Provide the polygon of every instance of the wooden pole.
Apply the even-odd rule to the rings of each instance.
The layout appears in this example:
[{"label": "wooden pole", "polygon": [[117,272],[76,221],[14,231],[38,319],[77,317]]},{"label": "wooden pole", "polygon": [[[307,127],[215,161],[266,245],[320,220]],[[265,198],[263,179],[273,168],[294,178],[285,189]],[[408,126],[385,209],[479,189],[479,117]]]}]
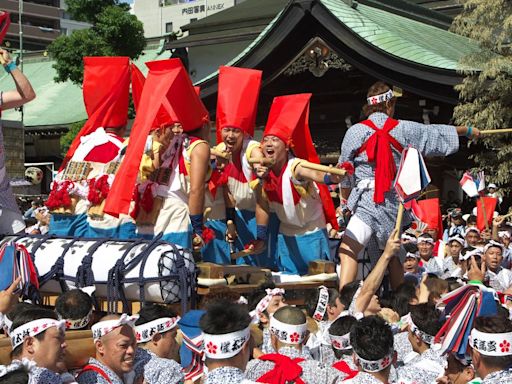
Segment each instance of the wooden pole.
[{"label": "wooden pole", "polygon": [[500,129],[484,130],[480,131],[481,136],[482,135],[491,134],[505,134],[512,133],[512,128],[503,128],[505,129]]},{"label": "wooden pole", "polygon": [[341,176],[345,176],[347,172],[345,169],[338,168],[331,166],[327,166],[306,161],[302,161],[299,166],[301,166],[308,169],[316,170],[322,172],[333,174]]},{"label": "wooden pole", "polygon": [[501,216],[501,218],[505,219],[511,217],[512,217],[512,212],[509,213],[505,215]]},{"label": "wooden pole", "polygon": [[486,209],[485,208],[485,201],[482,196],[480,196],[480,200],[483,212],[484,220],[485,222],[485,226],[486,230],[489,230],[489,226]]},{"label": "wooden pole", "polygon": [[210,148],[210,153],[217,157],[220,157],[226,160],[231,160],[231,153],[227,152],[223,152],[218,150],[215,148]]},{"label": "wooden pole", "polygon": [[404,209],[404,207],[402,203],[399,203],[398,211],[397,216],[395,227],[396,232],[395,237],[395,239],[398,239],[400,235],[400,232],[402,224]]},{"label": "wooden pole", "polygon": [[274,165],[274,160],[270,158],[260,157],[258,158],[249,158],[248,162],[250,163],[248,164],[258,164],[258,163],[266,166],[270,166]]}]

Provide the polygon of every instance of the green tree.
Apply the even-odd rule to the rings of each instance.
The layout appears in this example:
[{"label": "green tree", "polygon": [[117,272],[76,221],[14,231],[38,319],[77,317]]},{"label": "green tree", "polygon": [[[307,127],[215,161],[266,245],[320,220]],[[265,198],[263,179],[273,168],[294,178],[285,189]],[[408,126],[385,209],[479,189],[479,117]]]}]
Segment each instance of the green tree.
[{"label": "green tree", "polygon": [[[452,31],[471,38],[477,41],[482,51],[466,55],[461,61],[462,72],[465,76],[463,82],[456,86],[461,102],[455,109],[454,114],[457,123],[463,125],[469,124],[482,129],[492,129],[508,127],[512,126],[512,55],[511,48],[512,24],[512,2],[505,0],[461,0],[464,8],[462,13],[453,20]],[[480,140],[483,148],[474,155],[474,159],[478,168],[485,170],[487,175],[492,175],[493,181],[499,183],[503,186],[510,186],[512,179],[512,135],[485,135]]]},{"label": "green tree", "polygon": [[60,137],[60,145],[61,153],[63,157],[65,156],[72,142],[78,133],[87,121],[85,120],[74,123],[72,123],[69,128],[68,132],[64,135]]},{"label": "green tree", "polygon": [[133,15],[129,13],[126,4],[120,4],[118,0],[66,0],[68,7],[68,11],[74,18],[91,23],[92,27],[88,29],[75,31],[69,36],[59,36],[47,49],[51,57],[55,59],[54,67],[57,73],[55,81],[60,82],[70,80],[76,84],[81,85],[83,78],[83,64],[82,57],[87,56],[126,56],[135,59],[141,54],[145,46],[143,27],[142,23]]}]

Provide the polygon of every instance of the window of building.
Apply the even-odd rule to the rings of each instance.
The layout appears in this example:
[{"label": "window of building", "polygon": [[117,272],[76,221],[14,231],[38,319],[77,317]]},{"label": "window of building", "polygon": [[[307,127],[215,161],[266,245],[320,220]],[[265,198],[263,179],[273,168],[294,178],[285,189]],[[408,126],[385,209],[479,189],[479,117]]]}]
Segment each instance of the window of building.
[{"label": "window of building", "polygon": [[161,1],[164,6],[174,5],[179,4],[184,4],[196,2],[198,0],[158,0]]},{"label": "window of building", "polygon": [[169,22],[165,24],[165,29],[166,33],[172,33],[173,31],[173,23],[171,22]]},{"label": "window of building", "polygon": [[191,18],[190,21],[190,23],[194,22],[198,20],[197,18]]}]

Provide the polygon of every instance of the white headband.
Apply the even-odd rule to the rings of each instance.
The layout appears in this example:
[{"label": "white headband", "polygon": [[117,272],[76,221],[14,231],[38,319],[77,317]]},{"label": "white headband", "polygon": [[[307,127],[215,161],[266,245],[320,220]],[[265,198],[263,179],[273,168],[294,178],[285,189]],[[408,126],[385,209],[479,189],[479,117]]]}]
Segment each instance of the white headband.
[{"label": "white headband", "polygon": [[223,359],[230,358],[238,354],[245,344],[250,338],[250,326],[242,330],[226,334],[208,334],[203,332],[203,338],[204,352],[207,357],[213,359]]},{"label": "white headband", "polygon": [[9,335],[9,331],[11,326],[12,326],[12,321],[6,316],[8,315],[2,314],[0,312],[0,323],[7,337]]},{"label": "white headband", "polygon": [[449,237],[448,242],[449,243],[453,241],[455,241],[464,246],[465,242],[465,241],[462,237],[458,236],[451,236],[453,237]]},{"label": "white headband", "polygon": [[432,345],[434,344],[434,341],[435,337],[426,333],[418,328],[413,321],[411,316],[410,313],[402,317],[402,320],[406,322],[409,326],[409,330],[414,334],[418,336],[421,340],[427,344]]},{"label": "white headband", "polygon": [[401,236],[402,239],[409,240],[409,242],[413,243],[417,243],[417,239],[416,236],[413,235],[408,233],[403,233]]},{"label": "white headband", "polygon": [[327,307],[329,300],[329,294],[328,289],[324,286],[320,286],[319,289],[319,296],[316,308],[314,313],[313,318],[314,319],[318,321],[322,321],[324,317]]},{"label": "white headband", "polygon": [[394,94],[392,90],[388,90],[388,91],[382,94],[377,95],[373,96],[367,98],[367,101],[368,105],[375,105],[389,100],[393,98]]},{"label": "white headband", "polygon": [[512,355],[512,332],[504,333],[485,333],[473,328],[470,335],[470,346],[482,354],[488,356],[508,356]]},{"label": "white headband", "polygon": [[416,258],[416,259],[420,258],[419,254],[417,253],[407,252],[405,257],[408,258]]},{"label": "white headband", "polygon": [[425,237],[419,236],[417,240],[418,244],[423,242],[428,243],[433,245],[435,243],[433,239],[429,237]]},{"label": "white headband", "polygon": [[24,358],[20,361],[21,360],[13,360],[10,365],[3,366],[5,365],[0,365],[0,377],[6,376],[8,374],[21,368],[25,371],[30,374],[37,365],[33,360],[30,360],[26,358]]},{"label": "white headband", "polygon": [[285,290],[281,288],[276,288],[272,289],[266,289],[266,291],[267,295],[260,300],[256,306],[254,311],[251,311],[250,315],[253,317],[262,313],[267,309],[270,302],[274,296],[281,296],[285,294]]},{"label": "white headband", "polygon": [[302,324],[297,325],[293,325],[281,322],[274,317],[270,319],[269,329],[271,334],[273,334],[282,342],[289,344],[302,344],[307,334],[307,322]]},{"label": "white headband", "polygon": [[480,235],[480,230],[476,227],[470,227],[466,228],[466,229],[464,233],[464,236],[467,236],[468,233],[472,231],[478,233],[476,234]]},{"label": "white headband", "polygon": [[488,251],[490,248],[495,247],[499,248],[503,253],[504,247],[501,243],[499,243],[493,240],[490,240],[484,247],[483,253],[484,251],[484,253]]},{"label": "white headband", "polygon": [[361,358],[358,354],[354,352],[356,358],[363,371],[372,373],[379,372],[391,365],[392,361],[393,350],[391,350],[390,353],[385,356],[381,359],[374,361]]},{"label": "white headband", "polygon": [[65,321],[61,320],[57,320],[49,318],[41,318],[27,323],[20,326],[10,332],[9,334],[11,341],[12,348],[13,350],[20,345],[23,344],[24,339],[29,336],[33,337],[43,332],[52,327],[56,327],[60,330],[65,331]]},{"label": "white headband", "polygon": [[352,347],[350,343],[350,332],[348,333],[340,336],[336,335],[333,335],[329,333],[329,337],[331,342],[332,347],[337,350],[347,350],[352,349]]},{"label": "white headband", "polygon": [[156,333],[163,333],[168,331],[176,327],[177,323],[181,318],[178,316],[173,318],[167,317],[160,318],[137,326],[136,325],[135,330],[137,343],[144,343],[150,341]]},{"label": "white headband", "polygon": [[139,317],[139,315],[128,315],[123,313],[119,319],[111,320],[101,321],[95,324],[91,328],[94,342],[95,342],[115,329],[119,327],[124,325],[128,325],[134,328],[134,323]]},{"label": "white headband", "polygon": [[465,253],[463,256],[461,253],[460,259],[463,260],[468,260],[473,256],[482,256],[482,250],[479,248],[475,248],[475,249]]},{"label": "white headband", "polygon": [[498,237],[501,238],[505,237],[507,238],[511,238],[510,232],[508,231],[499,231],[498,233]]},{"label": "white headband", "polygon": [[80,319],[64,319],[61,315],[57,313],[59,320],[64,320],[65,322],[65,326],[67,330],[74,330],[81,329],[85,327],[89,324],[93,310],[91,309],[88,314],[84,317]]}]

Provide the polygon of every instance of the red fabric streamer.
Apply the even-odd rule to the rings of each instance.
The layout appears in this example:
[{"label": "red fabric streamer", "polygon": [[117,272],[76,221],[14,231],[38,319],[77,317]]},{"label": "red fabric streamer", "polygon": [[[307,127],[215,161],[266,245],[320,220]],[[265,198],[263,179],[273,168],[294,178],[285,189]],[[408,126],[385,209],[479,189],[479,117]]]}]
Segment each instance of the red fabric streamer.
[{"label": "red fabric streamer", "polygon": [[226,172],[216,169],[212,171],[212,173],[210,179],[208,183],[208,188],[213,198],[215,199],[217,190],[220,186],[226,185],[228,181],[228,176]]},{"label": "red fabric streamer", "polygon": [[304,382],[300,376],[303,370],[299,363],[305,360],[302,358],[297,358],[293,359],[281,354],[274,353],[272,354],[267,354],[259,357],[260,360],[267,361],[272,361],[275,365],[273,369],[263,375],[259,379],[255,380],[260,383],[275,384],[285,384],[289,382],[297,384],[304,384]]},{"label": "red fabric streamer", "polygon": [[9,13],[4,11],[0,11],[0,43],[2,43],[5,36],[7,32],[11,22]]},{"label": "red fabric streamer", "polygon": [[353,378],[358,374],[358,370],[352,370],[348,364],[344,361],[341,360],[333,364],[333,368],[334,368],[346,374],[346,376],[343,380],[348,380]]},{"label": "red fabric streamer", "polygon": [[369,163],[375,162],[375,184],[374,199],[375,203],[380,204],[384,202],[384,194],[390,190],[396,174],[396,165],[393,157],[391,145],[400,152],[403,150],[402,145],[388,133],[398,125],[398,121],[388,117],[381,130],[370,120],[360,122],[375,131],[365,143],[361,147],[358,152],[359,154],[366,151]]},{"label": "red fabric streamer", "polygon": [[[477,206],[477,228],[482,232],[486,227],[485,218],[487,218],[487,225],[492,228],[493,215],[497,204],[497,198],[487,196],[485,197],[479,197],[476,204]],[[485,216],[484,213],[484,208],[485,210]]]},{"label": "red fabric streamer", "polygon": [[355,171],[354,167],[352,163],[348,161],[347,161],[338,165],[337,167],[346,171],[348,175],[353,175]]}]

